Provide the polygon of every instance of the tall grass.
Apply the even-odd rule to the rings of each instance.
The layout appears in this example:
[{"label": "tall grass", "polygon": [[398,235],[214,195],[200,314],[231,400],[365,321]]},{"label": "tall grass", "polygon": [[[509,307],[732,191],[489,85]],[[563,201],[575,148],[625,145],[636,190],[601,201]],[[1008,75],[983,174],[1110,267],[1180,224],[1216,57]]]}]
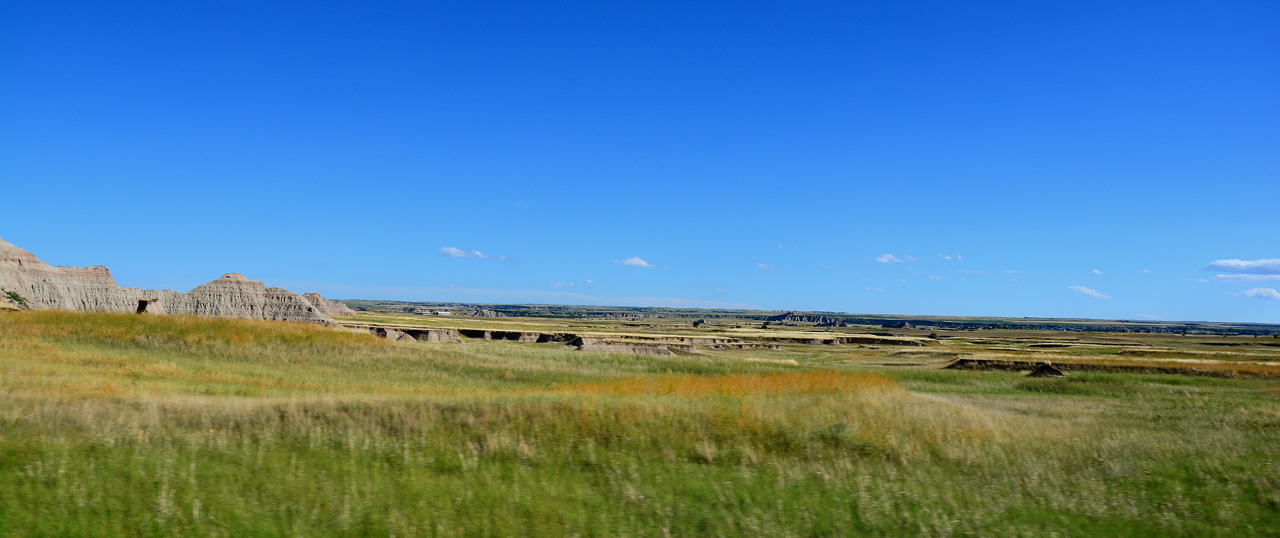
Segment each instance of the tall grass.
[{"label": "tall grass", "polygon": [[555,346],[517,343],[401,344],[317,326],[195,318],[26,312],[0,316],[0,534],[18,536],[626,535],[931,536],[964,535],[1260,535],[1280,533],[1280,470],[1276,468],[1280,411],[1274,386],[1252,381],[1089,374],[1061,380],[1029,380],[1005,373],[882,370],[876,373],[698,356],[642,357],[569,351]]}]

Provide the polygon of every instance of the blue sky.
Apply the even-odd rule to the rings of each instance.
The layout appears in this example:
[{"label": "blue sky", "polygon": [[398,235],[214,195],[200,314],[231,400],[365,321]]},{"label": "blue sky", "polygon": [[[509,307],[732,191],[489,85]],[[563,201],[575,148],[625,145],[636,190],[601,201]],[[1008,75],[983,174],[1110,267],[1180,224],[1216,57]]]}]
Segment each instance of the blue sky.
[{"label": "blue sky", "polygon": [[834,3],[590,3],[538,6],[519,3],[174,3],[170,4],[0,2],[0,236],[57,265],[107,264],[122,285],[187,289],[233,270],[284,287],[341,298],[773,308],[904,314],[983,315],[1280,322],[1280,261],[1280,185],[1280,4],[1273,2],[1072,2]]}]

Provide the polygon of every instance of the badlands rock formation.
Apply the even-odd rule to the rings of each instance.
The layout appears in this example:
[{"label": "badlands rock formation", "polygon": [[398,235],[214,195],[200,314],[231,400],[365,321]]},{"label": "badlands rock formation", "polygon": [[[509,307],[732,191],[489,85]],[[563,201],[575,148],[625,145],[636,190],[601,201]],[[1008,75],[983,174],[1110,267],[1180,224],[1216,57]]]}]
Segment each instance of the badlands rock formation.
[{"label": "badlands rock formation", "polygon": [[788,312],[784,314],[767,317],[764,320],[772,322],[791,322],[814,323],[819,326],[834,327],[846,327],[847,323],[841,319],[823,315],[817,316],[802,315],[794,312]]},{"label": "badlands rock formation", "polygon": [[214,281],[197,287],[186,294],[170,290],[145,290],[119,287],[105,266],[93,266],[85,268],[55,267],[41,261],[29,252],[0,239],[0,295],[9,304],[26,308],[116,312],[136,312],[203,315],[208,316],[333,323],[332,319],[305,298],[281,288],[269,288],[259,281],[250,280],[236,273],[229,273]]},{"label": "badlands rock formation", "polygon": [[304,299],[305,298],[323,314],[329,316],[352,316],[357,315],[355,311],[346,305],[342,303],[326,299],[315,292],[311,292],[303,295]]}]

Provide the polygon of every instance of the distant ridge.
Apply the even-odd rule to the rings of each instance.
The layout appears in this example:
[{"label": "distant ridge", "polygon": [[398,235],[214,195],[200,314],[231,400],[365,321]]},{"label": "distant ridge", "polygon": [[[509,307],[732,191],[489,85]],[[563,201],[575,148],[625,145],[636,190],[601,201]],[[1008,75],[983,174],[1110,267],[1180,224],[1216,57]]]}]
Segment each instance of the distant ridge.
[{"label": "distant ridge", "polygon": [[307,322],[334,323],[330,315],[354,315],[350,309],[314,294],[303,297],[282,288],[265,286],[262,282],[249,279],[237,273],[228,273],[213,281],[197,287],[186,293],[169,290],[146,290],[120,287],[105,266],[73,267],[54,267],[40,260],[30,252],[0,239],[0,296],[0,303],[12,309],[53,309],[104,312],[132,312],[156,314],[188,314],[218,317]]}]

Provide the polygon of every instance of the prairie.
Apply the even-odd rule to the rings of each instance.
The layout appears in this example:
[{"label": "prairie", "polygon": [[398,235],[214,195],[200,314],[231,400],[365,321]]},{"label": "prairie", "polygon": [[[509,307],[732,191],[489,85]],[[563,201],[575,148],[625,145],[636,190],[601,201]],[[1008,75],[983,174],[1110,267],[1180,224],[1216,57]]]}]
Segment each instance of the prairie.
[{"label": "prairie", "polygon": [[[658,357],[572,351],[559,345],[471,340],[460,343],[393,343],[356,331],[292,323],[40,311],[0,314],[0,534],[8,536],[459,536],[463,535],[1112,536],[1280,535],[1280,389],[1267,380],[1087,372],[1059,379],[1029,379],[1015,372],[950,371],[930,368],[961,352],[1021,357],[1037,354],[1105,361],[1122,357],[1098,338],[1068,341],[1073,347],[1032,348],[1044,334],[999,334],[984,341],[955,339],[917,350],[838,346],[785,346],[783,350],[731,350]],[[1153,346],[1182,358],[1226,352],[1192,342],[1128,337],[1128,346]],[[1245,346],[1241,362],[1267,362],[1269,348]]]}]

